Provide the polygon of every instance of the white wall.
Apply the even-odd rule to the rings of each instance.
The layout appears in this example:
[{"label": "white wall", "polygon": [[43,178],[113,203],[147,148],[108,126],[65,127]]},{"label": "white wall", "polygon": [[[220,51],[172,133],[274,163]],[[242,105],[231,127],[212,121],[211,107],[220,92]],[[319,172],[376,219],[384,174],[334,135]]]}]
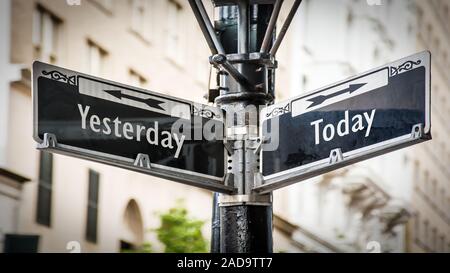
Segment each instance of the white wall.
[{"label": "white wall", "polygon": [[10,65],[10,26],[11,4],[10,0],[0,1],[0,166],[4,166],[6,162],[7,133],[5,129],[8,124],[8,109],[9,85],[11,81],[19,78],[19,70],[17,66]]}]

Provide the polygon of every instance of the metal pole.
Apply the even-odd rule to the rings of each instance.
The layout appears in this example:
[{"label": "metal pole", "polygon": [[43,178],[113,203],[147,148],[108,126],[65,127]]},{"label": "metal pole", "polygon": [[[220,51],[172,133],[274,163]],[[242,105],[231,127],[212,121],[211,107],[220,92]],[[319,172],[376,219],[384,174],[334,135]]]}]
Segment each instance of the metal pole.
[{"label": "metal pole", "polygon": [[[234,83],[231,77],[223,83],[229,92],[218,97],[216,101],[227,113],[226,138],[232,145],[232,152],[228,160],[232,166],[232,183],[237,191],[236,195],[219,195],[220,215],[220,253],[272,253],[272,194],[260,195],[251,192],[256,182],[255,175],[258,171],[258,154],[255,150],[258,136],[258,130],[253,131],[252,128],[258,128],[258,105],[268,103],[267,94],[254,88],[248,89]],[[248,1],[235,1],[239,13],[234,34],[237,39],[237,44],[223,43],[231,45],[224,48],[227,53],[233,57],[233,64],[245,77],[249,82],[258,83],[265,80],[268,75],[257,71],[267,71],[263,61],[257,62],[246,62],[247,55],[251,41],[249,13],[252,8]],[[255,120],[248,117],[256,114]],[[266,28],[267,24],[256,27]]]},{"label": "metal pole", "polygon": [[241,205],[221,207],[221,253],[272,253],[273,249],[272,240],[272,204],[259,206],[257,205]]},{"label": "metal pole", "polygon": [[248,1],[243,0],[245,1],[238,1],[239,14],[238,33],[238,53],[244,54],[243,53],[248,53],[248,49],[249,41],[248,43],[249,33],[249,5]]},{"label": "metal pole", "polygon": [[263,53],[267,53],[269,49],[270,43],[272,41],[274,29],[281,9],[283,2],[283,0],[276,0],[269,23],[269,25],[266,31],[260,52]]},{"label": "metal pole", "polygon": [[219,253],[220,251],[220,217],[218,199],[219,194],[216,191],[213,195],[213,201],[212,216],[211,237],[211,248],[210,252],[213,253]]},{"label": "metal pole", "polygon": [[[275,42],[268,55],[267,51],[271,40],[273,40],[276,21],[282,4],[282,0],[272,0],[267,2],[274,4],[269,23],[265,20],[259,20],[258,16],[268,16],[267,7],[260,4],[250,4],[249,0],[212,1],[218,11],[219,18],[215,18],[215,25],[217,29],[213,29],[212,25],[205,11],[201,0],[189,0],[191,6],[214,56],[209,59],[211,63],[223,69],[217,73],[220,75],[219,85],[221,92],[214,102],[226,112],[225,138],[224,145],[228,152],[226,179],[225,184],[235,187],[236,191],[235,195],[219,195],[218,200],[216,193],[213,202],[213,213],[211,251],[215,252],[220,248],[221,253],[271,253],[273,249],[272,226],[272,193],[260,194],[253,190],[262,183],[259,167],[259,153],[262,142],[259,136],[259,106],[269,104],[273,99],[272,92],[274,88],[274,71],[276,64],[274,57],[300,4],[302,0],[296,0],[281,30],[279,37]],[[260,52],[249,52],[251,44],[251,51],[261,48]],[[261,33],[265,33],[265,37],[260,37]]]},{"label": "metal pole", "polygon": [[295,1],[292,8],[289,13],[285,21],[271,50],[270,51],[271,56],[275,56],[278,50],[291,23],[294,16],[295,16],[296,12],[302,1],[303,0],[295,0]]}]

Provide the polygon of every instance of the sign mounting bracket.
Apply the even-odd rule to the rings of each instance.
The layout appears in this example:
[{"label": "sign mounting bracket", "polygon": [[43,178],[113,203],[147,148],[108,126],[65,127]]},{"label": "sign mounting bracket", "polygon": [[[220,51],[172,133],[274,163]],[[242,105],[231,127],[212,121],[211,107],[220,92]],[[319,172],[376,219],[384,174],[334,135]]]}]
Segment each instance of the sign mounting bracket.
[{"label": "sign mounting bracket", "polygon": [[416,139],[421,139],[423,136],[423,130],[424,132],[423,126],[424,128],[423,124],[420,123],[413,126],[411,134],[411,138]]},{"label": "sign mounting bracket", "polygon": [[150,158],[148,154],[144,154],[140,153],[141,154],[138,154],[134,163],[134,166],[137,166],[143,168],[151,169],[151,163]]},{"label": "sign mounting bracket", "polygon": [[329,160],[329,164],[335,164],[340,162],[343,161],[344,158],[341,147],[336,149],[333,149],[330,153]]},{"label": "sign mounting bracket", "polygon": [[58,144],[57,141],[57,139],[55,135],[50,133],[45,133],[43,137],[43,139],[42,143],[38,143],[37,145],[37,149],[43,149],[56,148]]}]

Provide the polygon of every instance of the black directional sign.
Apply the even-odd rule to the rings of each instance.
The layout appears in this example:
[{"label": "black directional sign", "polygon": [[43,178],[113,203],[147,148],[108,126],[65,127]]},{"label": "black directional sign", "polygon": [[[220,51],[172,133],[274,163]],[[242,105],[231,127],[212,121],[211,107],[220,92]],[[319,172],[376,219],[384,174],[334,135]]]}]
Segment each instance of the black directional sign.
[{"label": "black directional sign", "polygon": [[266,108],[261,114],[262,133],[266,142],[261,151],[261,168],[265,183],[255,190],[262,192],[271,190],[365,159],[422,141],[430,139],[430,52],[423,52],[330,86]]},{"label": "black directional sign", "polygon": [[231,192],[231,188],[223,185],[224,175],[224,148],[222,140],[223,132],[223,116],[219,108],[211,107],[112,82],[36,61],[33,66],[34,139],[38,142],[40,148],[122,167],[221,192]]}]

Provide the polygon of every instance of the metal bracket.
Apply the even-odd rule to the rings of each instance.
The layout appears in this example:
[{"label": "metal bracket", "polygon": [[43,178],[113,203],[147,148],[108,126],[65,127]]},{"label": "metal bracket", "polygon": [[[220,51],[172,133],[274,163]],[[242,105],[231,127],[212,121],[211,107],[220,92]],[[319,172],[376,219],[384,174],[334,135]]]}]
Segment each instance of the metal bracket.
[{"label": "metal bracket", "polygon": [[261,172],[257,172],[256,174],[255,172],[254,181],[254,187],[258,187],[262,185],[263,185],[264,181],[264,180],[263,176]]},{"label": "metal bracket", "polygon": [[226,55],[227,59],[231,64],[240,63],[247,63],[252,64],[259,65],[259,69],[263,69],[261,68],[265,67],[269,69],[273,69],[277,68],[277,62],[274,57],[267,53],[253,52],[249,53],[236,53],[228,54]]},{"label": "metal bracket", "polygon": [[329,164],[335,164],[343,160],[344,158],[342,152],[343,151],[339,148],[335,149],[333,149],[330,153],[329,160]]},{"label": "metal bracket", "polygon": [[249,140],[245,141],[245,145],[247,149],[253,150],[254,154],[256,155],[260,152],[262,145],[262,143],[261,138],[257,137],[255,138],[250,138]]},{"label": "metal bracket", "polygon": [[37,144],[37,149],[41,149],[56,148],[57,146],[57,139],[55,135],[50,133],[44,133],[43,142]]},{"label": "metal bracket", "polygon": [[253,84],[235,67],[228,61],[227,57],[223,54],[217,54],[210,57],[210,63],[215,66],[223,69],[228,72],[230,76],[244,88],[248,91],[253,91],[255,88],[254,84]]},{"label": "metal bracket", "polygon": [[224,184],[225,186],[229,186],[233,187],[234,185],[234,174],[232,173],[226,173],[224,180]]},{"label": "metal bracket", "polygon": [[248,137],[250,138],[246,140],[245,144],[246,148],[254,150],[255,149],[257,149],[260,144],[260,139],[257,137]]},{"label": "metal bracket", "polygon": [[237,127],[227,128],[226,131],[227,136],[232,137],[236,139],[240,139],[244,138],[242,136],[248,135],[249,131],[247,126],[238,126],[240,127],[235,126]]},{"label": "metal bracket", "polygon": [[262,148],[263,140],[262,142],[260,138],[257,138],[256,143],[256,145],[254,149],[254,154],[257,155],[259,154]]},{"label": "metal bracket", "polygon": [[257,126],[245,125],[247,126],[237,126],[229,128],[226,129],[226,135],[231,139],[235,140],[252,139],[257,139],[258,134],[258,130]]},{"label": "metal bracket", "polygon": [[134,166],[135,166],[143,168],[151,169],[151,164],[149,156],[147,154],[143,154],[141,153],[139,154],[138,154],[134,162]]},{"label": "metal bracket", "polygon": [[224,146],[227,151],[230,155],[234,154],[234,150],[233,148],[234,144],[231,143],[225,139],[223,143]]},{"label": "metal bracket", "polygon": [[225,195],[221,194],[220,196],[219,194],[219,201],[218,199],[219,206],[223,207],[226,206],[247,205],[266,206],[270,206],[272,203],[272,196],[271,194],[259,195],[255,194],[247,195]]},{"label": "metal bracket", "polygon": [[411,138],[414,139],[419,139],[423,137],[423,124],[419,123],[419,124],[414,125],[411,132]]},{"label": "metal bracket", "polygon": [[237,140],[235,141],[234,142],[233,149],[237,150],[244,149],[245,145],[244,147],[245,144],[244,140]]}]

